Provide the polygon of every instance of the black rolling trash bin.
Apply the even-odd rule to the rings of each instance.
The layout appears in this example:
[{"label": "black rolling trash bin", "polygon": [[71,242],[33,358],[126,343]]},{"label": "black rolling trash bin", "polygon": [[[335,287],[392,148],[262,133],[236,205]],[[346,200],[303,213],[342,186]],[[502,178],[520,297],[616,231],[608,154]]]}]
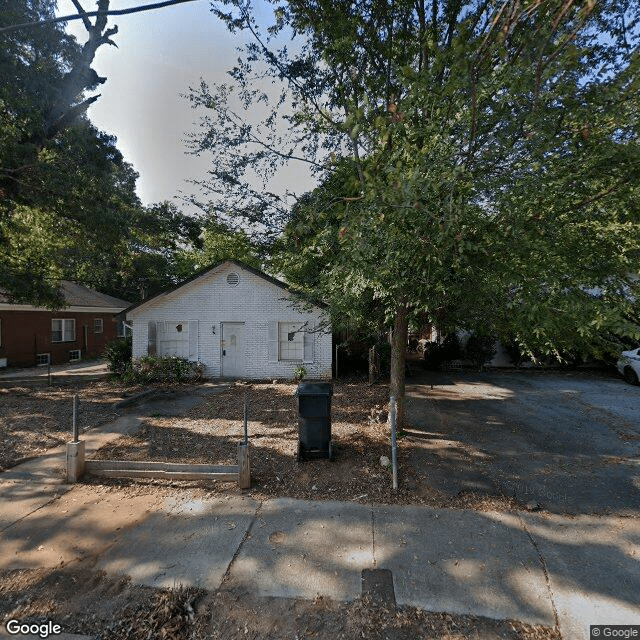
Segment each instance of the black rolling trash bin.
[{"label": "black rolling trash bin", "polygon": [[332,460],[334,456],[333,445],[331,438],[331,398],[333,391],[332,384],[324,382],[312,382],[308,381],[300,383],[294,394],[297,398],[299,418],[298,423],[299,429],[298,460],[306,460],[324,458]]}]

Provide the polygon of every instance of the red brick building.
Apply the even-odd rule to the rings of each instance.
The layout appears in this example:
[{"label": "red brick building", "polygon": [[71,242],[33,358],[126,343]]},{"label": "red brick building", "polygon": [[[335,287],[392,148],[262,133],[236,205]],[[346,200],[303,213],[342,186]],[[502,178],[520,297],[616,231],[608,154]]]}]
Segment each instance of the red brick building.
[{"label": "red brick building", "polygon": [[85,358],[98,357],[103,353],[106,345],[124,334],[125,329],[122,322],[116,322],[116,315],[128,307],[131,303],[95,291],[69,281],[63,281],[61,285],[67,307],[58,311],[53,311],[29,305],[12,303],[0,292],[0,366],[32,366],[40,364],[64,364]]}]

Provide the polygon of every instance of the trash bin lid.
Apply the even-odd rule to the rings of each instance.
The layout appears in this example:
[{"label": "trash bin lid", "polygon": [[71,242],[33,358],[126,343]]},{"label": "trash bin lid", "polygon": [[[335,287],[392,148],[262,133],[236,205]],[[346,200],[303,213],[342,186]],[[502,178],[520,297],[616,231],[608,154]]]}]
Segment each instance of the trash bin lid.
[{"label": "trash bin lid", "polygon": [[301,396],[331,396],[333,392],[333,388],[331,383],[319,382],[303,382],[298,385],[294,395]]}]

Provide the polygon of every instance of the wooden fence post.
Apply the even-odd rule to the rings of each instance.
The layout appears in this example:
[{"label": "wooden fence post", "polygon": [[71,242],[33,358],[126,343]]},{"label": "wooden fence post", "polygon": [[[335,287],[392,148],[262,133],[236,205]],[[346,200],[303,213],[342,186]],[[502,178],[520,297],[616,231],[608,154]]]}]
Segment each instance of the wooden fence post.
[{"label": "wooden fence post", "polygon": [[238,446],[238,481],[241,489],[248,489],[251,487],[250,464],[249,445],[241,442]]},{"label": "wooden fence post", "polygon": [[66,460],[67,482],[70,483],[76,483],[82,478],[85,472],[85,445],[84,441],[78,441],[76,442],[68,442],[66,445]]}]

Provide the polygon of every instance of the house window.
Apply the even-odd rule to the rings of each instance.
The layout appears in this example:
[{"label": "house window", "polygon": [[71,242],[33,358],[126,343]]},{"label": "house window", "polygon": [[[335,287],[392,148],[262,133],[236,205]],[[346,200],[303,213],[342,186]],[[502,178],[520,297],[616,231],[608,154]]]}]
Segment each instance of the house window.
[{"label": "house window", "polygon": [[278,359],[286,361],[302,361],[304,350],[304,331],[301,327],[300,323],[278,323],[278,340],[279,352]]},{"label": "house window", "polygon": [[41,353],[36,355],[36,365],[39,366],[45,366],[49,364],[50,362],[50,354],[48,353]]},{"label": "house window", "polygon": [[69,353],[69,361],[72,362],[76,362],[80,360],[81,358],[81,350],[77,349],[78,350],[71,350]]},{"label": "house window", "polygon": [[52,342],[71,342],[75,341],[75,319],[52,319]]},{"label": "house window", "polygon": [[98,334],[102,334],[103,332],[103,319],[101,318],[95,318],[94,321],[94,333]]},{"label": "house window", "polygon": [[118,338],[124,338],[131,334],[131,328],[125,324],[123,320],[117,322],[117,334],[116,334]]}]

